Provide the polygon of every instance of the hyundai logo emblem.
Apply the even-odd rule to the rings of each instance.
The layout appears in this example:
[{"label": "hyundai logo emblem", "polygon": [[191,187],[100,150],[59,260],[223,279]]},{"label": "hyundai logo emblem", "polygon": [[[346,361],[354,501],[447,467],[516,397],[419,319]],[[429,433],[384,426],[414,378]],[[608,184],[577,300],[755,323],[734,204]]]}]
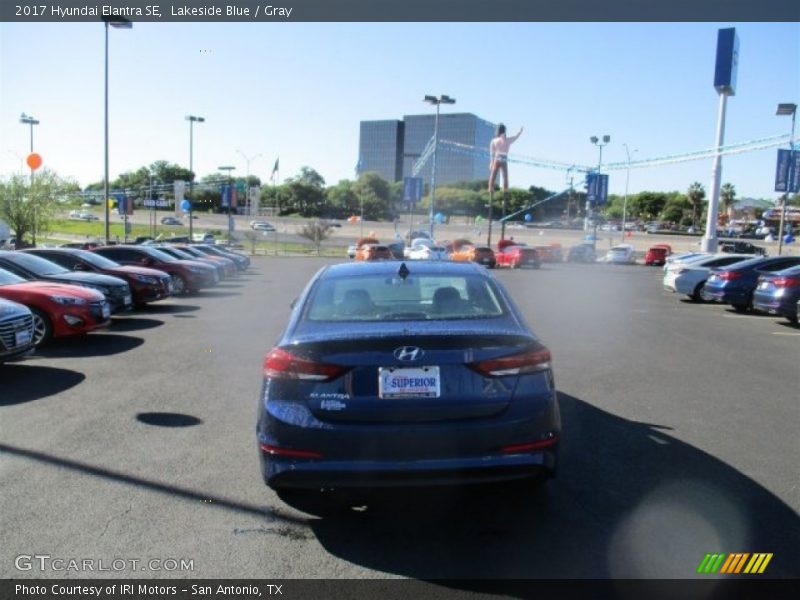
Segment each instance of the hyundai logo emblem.
[{"label": "hyundai logo emblem", "polygon": [[424,351],[421,348],[413,346],[403,346],[394,350],[394,356],[397,360],[404,361],[414,361],[420,359],[424,355]]}]

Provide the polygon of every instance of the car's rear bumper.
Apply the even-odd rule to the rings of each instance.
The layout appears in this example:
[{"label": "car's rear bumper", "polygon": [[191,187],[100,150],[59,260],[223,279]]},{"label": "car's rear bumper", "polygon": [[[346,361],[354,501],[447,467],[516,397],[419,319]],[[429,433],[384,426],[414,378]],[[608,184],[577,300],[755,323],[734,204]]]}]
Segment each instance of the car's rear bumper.
[{"label": "car's rear bumper", "polygon": [[558,448],[557,444],[544,451],[526,454],[481,456],[465,458],[405,461],[372,461],[364,460],[342,461],[323,461],[291,459],[278,459],[261,450],[262,473],[266,484],[273,488],[302,488],[306,489],[400,487],[443,485],[458,485],[468,483],[484,483],[517,480],[541,475],[552,476],[556,473]]},{"label": "car's rear bumper", "polygon": [[555,473],[561,425],[556,395],[543,394],[493,417],[450,421],[383,423],[334,423],[317,419],[311,411],[300,403],[268,402],[261,405],[257,433],[263,478],[270,487],[294,487],[301,488],[442,485],[510,480]]}]

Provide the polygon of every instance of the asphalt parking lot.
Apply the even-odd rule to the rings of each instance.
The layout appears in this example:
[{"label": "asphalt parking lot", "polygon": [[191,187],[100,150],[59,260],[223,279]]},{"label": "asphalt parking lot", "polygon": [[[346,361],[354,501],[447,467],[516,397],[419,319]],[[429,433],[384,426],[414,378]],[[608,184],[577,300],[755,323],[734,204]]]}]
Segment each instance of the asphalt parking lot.
[{"label": "asphalt parking lot", "polygon": [[[552,349],[564,423],[559,477],[537,493],[511,487],[384,494],[342,515],[307,514],[282,504],[260,479],[254,432],[262,359],[283,328],[292,300],[327,258],[257,259],[247,274],[202,293],[115,318],[110,330],[48,347],[26,361],[0,366],[0,481],[2,491],[0,577],[385,578],[688,578],[708,552],[773,552],[767,573],[774,577],[800,577],[800,490],[797,485],[800,330],[775,317],[737,314],[725,307],[690,303],[661,290],[661,269],[603,265],[545,265],[540,271],[497,271],[539,336]],[[66,572],[52,568],[20,570],[20,555],[126,563],[123,569]],[[191,568],[171,569],[172,561],[191,561]]]}]

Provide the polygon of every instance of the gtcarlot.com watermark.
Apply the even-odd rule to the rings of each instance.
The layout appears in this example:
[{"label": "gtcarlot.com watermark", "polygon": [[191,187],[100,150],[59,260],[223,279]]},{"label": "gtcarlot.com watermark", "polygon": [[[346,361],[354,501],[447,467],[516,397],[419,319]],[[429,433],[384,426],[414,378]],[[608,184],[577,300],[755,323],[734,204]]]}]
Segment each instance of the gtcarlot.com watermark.
[{"label": "gtcarlot.com watermark", "polygon": [[95,558],[56,557],[45,554],[23,554],[16,556],[14,562],[15,568],[19,571],[81,573],[104,572],[141,572],[145,571],[158,572],[194,572],[194,560],[182,558],[152,558],[148,559],[130,558],[99,559]]}]

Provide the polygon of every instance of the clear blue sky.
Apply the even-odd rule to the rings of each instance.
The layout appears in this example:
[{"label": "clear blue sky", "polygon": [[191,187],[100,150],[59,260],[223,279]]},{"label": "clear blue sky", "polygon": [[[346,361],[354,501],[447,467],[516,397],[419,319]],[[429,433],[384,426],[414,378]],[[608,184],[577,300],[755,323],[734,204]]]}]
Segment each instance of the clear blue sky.
[{"label": "clear blue sky", "polygon": [[[634,24],[568,23],[387,23],[267,24],[245,23],[135,23],[131,30],[110,30],[110,177],[160,159],[189,166],[188,113],[203,116],[207,122],[195,126],[194,167],[200,177],[223,165],[236,165],[236,174],[245,174],[246,164],[238,149],[251,158],[250,171],[267,181],[276,157],[280,156],[280,179],[296,175],[302,165],[312,166],[330,183],[352,177],[357,159],[360,120],[398,118],[432,110],[421,98],[426,94],[448,94],[458,101],[443,111],[470,112],[490,121],[506,123],[512,132],[524,124],[525,134],[512,149],[518,154],[578,164],[597,164],[598,152],[588,137],[609,134],[613,139],[603,152],[603,163],[625,161],[625,143],[638,160],[702,150],[714,146],[718,96],[712,85],[718,28],[735,26],[741,43],[736,96],[729,98],[725,142],[731,144],[790,132],[791,118],[774,116],[778,102],[800,102],[800,23],[656,23]],[[29,146],[29,128],[17,122],[22,111],[42,121],[34,130],[34,146],[49,167],[83,185],[103,179],[103,26],[99,23],[59,24],[1,24],[0,29],[0,177],[18,170]],[[739,196],[778,198],[773,189],[776,148],[724,157],[722,179],[735,185]],[[711,159],[668,166],[631,169],[629,190],[686,190],[694,180],[709,188]],[[565,172],[512,164],[511,185],[564,189]],[[624,192],[625,170],[611,173],[610,192]]]}]

